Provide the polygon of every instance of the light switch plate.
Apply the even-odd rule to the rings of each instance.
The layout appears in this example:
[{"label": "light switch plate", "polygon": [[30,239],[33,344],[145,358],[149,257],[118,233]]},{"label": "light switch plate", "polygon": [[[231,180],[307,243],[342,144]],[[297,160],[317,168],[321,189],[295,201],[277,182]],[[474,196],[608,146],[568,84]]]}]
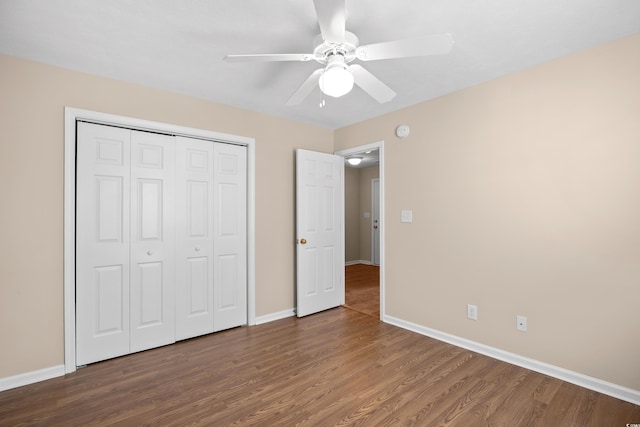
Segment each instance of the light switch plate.
[{"label": "light switch plate", "polygon": [[402,210],[401,213],[401,222],[406,223],[412,223],[412,210]]},{"label": "light switch plate", "polygon": [[364,218],[369,218],[371,217],[371,213],[369,212],[364,212]]}]

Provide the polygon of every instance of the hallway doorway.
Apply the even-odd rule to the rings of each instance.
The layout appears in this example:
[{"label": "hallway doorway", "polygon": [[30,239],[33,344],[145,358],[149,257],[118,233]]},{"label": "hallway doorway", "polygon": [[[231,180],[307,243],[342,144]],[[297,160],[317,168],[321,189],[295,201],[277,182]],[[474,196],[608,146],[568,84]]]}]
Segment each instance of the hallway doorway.
[{"label": "hallway doorway", "polygon": [[384,286],[384,141],[335,152],[345,158],[345,292],[344,307],[381,319],[385,317]]}]

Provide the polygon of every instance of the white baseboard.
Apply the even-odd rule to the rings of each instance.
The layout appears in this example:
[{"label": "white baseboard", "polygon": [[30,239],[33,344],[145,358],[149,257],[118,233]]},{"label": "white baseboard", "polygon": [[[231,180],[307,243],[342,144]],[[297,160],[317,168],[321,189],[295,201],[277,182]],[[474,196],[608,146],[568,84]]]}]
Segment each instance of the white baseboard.
[{"label": "white baseboard", "polygon": [[369,265],[373,265],[372,261],[364,260],[357,260],[353,261],[349,261],[345,262],[345,266],[355,265],[360,264]]},{"label": "white baseboard", "polygon": [[262,316],[256,318],[256,325],[258,325],[286,318],[295,316],[295,309],[291,308],[283,311]]},{"label": "white baseboard", "polygon": [[52,367],[46,368],[9,377],[0,378],[0,392],[6,390],[38,382],[65,375],[64,365],[58,365]]},{"label": "white baseboard", "polygon": [[383,321],[390,324],[466,349],[521,367],[534,371],[598,392],[635,404],[640,406],[640,391],[635,390],[572,371],[522,356],[439,331],[390,316],[384,315]]}]

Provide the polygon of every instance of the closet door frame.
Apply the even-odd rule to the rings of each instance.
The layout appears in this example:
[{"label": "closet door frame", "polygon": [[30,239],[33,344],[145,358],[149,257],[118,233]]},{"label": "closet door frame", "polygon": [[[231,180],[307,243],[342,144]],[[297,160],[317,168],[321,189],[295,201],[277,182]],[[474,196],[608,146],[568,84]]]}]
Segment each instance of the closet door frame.
[{"label": "closet door frame", "polygon": [[255,160],[255,139],[247,137],[133,118],[68,107],[65,107],[64,118],[64,279],[64,356],[65,374],[76,371],[76,338],[75,278],[76,265],[75,230],[76,158],[76,123],[80,121],[121,127],[200,139],[216,142],[247,146],[247,325],[255,325]]}]

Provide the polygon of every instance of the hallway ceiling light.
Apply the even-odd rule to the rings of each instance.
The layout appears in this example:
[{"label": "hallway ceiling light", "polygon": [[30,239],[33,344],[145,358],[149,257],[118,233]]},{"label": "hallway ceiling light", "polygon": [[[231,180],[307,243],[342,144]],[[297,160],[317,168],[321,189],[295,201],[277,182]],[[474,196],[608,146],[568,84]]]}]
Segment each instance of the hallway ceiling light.
[{"label": "hallway ceiling light", "polygon": [[360,164],[362,162],[363,158],[361,157],[351,157],[347,159],[347,160],[350,165],[356,166]]}]

